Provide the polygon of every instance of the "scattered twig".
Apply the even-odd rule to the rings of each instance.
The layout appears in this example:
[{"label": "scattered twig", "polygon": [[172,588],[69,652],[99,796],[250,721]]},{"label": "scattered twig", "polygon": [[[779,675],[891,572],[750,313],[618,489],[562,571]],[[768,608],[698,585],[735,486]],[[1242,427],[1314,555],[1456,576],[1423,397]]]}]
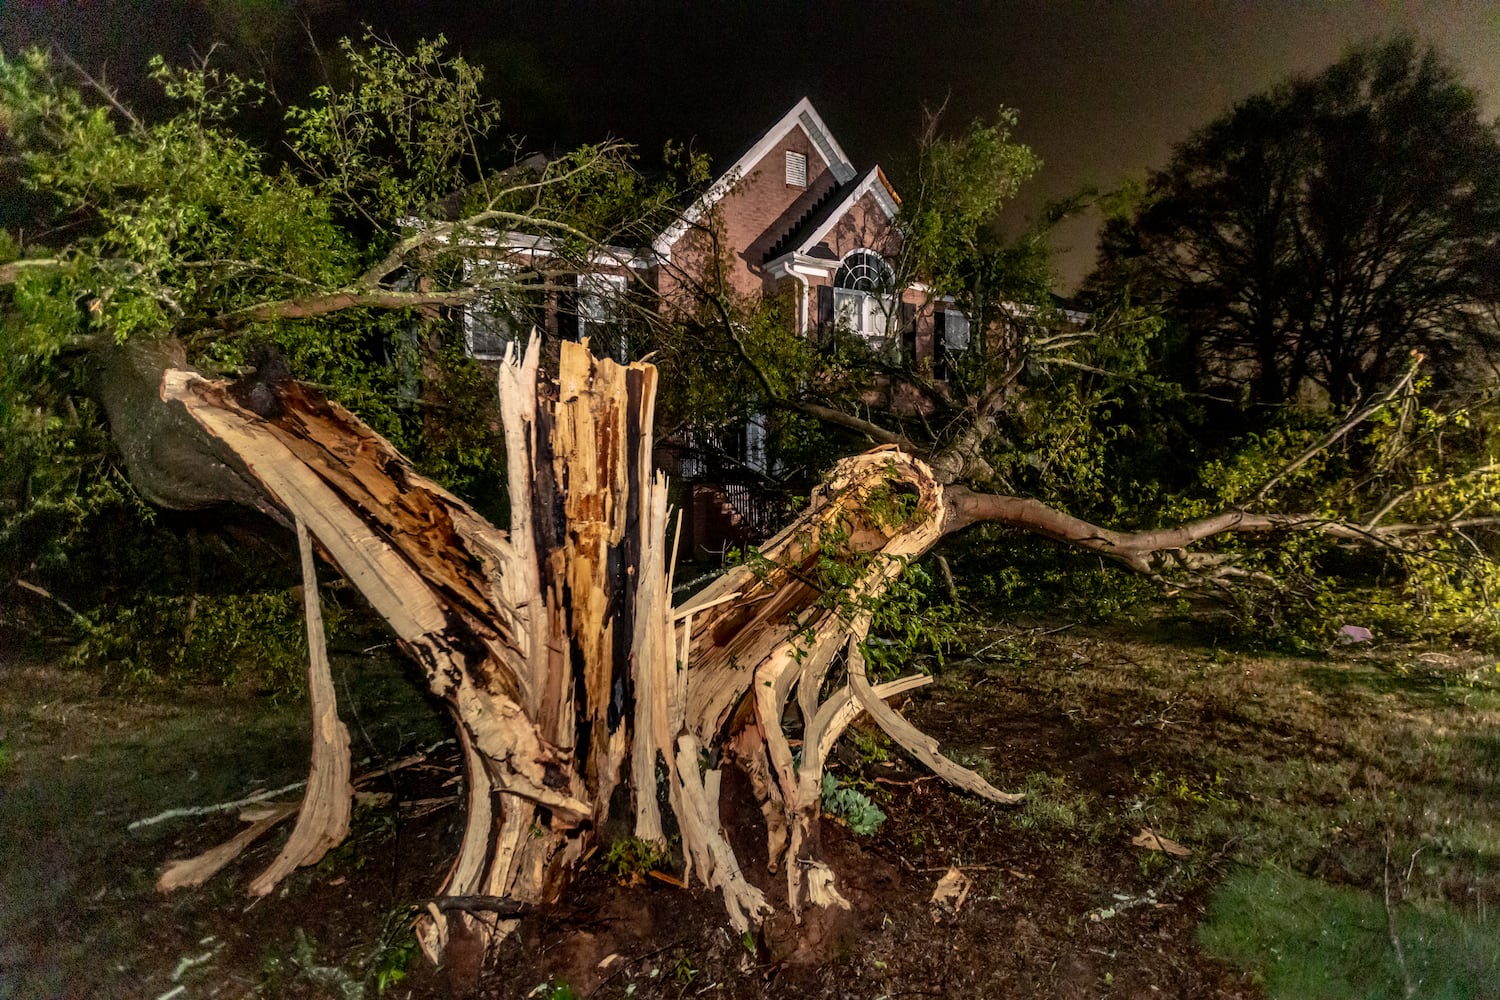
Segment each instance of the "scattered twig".
[{"label": "scattered twig", "polygon": [[116,93],[103,79],[97,78],[88,72],[65,51],[55,47],[53,53],[89,87],[93,90],[130,124],[137,134],[144,134],[146,130],[140,118],[121,101]]},{"label": "scattered twig", "polygon": [[[185,818],[231,811],[299,790],[306,784],[305,780],[300,780],[277,789],[258,792],[246,797],[232,801],[200,806],[172,808],[150,817],[134,821],[128,825],[127,830],[132,831],[178,818]],[[427,761],[428,755],[439,747],[454,742],[451,738],[434,744],[426,750],[399,760],[385,767],[363,773],[352,781],[356,786],[364,784],[376,778]],[[369,763],[367,758],[360,763]]]},{"label": "scattered twig", "polygon": [[77,622],[87,626],[89,623],[88,619],[64,601],[40,586],[19,578],[14,581],[16,585],[26,590],[51,601],[71,616]]},{"label": "scattered twig", "polygon": [[[1393,904],[1390,873],[1390,856],[1393,836],[1388,831],[1385,838],[1385,853],[1383,871],[1384,905],[1387,919],[1387,933],[1404,983],[1405,995],[1410,998],[1416,996],[1416,984],[1412,977],[1406,961],[1397,926],[1396,911],[1399,899]],[[1415,853],[1412,860],[1414,865]]]},{"label": "scattered twig", "polygon": [[536,905],[494,895],[473,895],[471,896],[444,896],[421,902],[418,907],[424,910],[434,906],[440,912],[459,911],[469,913],[477,912],[494,914],[501,917],[510,918],[529,916],[536,911]]},{"label": "scattered twig", "polygon": [[175,808],[166,810],[153,816],[131,822],[126,828],[129,832],[173,819],[199,816],[232,811],[302,789],[306,784],[305,780],[299,780],[277,789],[258,792],[246,797],[232,801],[200,806]]}]

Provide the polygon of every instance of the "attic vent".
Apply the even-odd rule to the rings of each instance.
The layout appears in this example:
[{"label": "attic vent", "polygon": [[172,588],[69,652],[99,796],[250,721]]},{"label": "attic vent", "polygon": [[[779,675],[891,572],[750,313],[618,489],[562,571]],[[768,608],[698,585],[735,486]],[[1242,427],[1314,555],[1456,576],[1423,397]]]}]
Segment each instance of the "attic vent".
[{"label": "attic vent", "polygon": [[803,188],[807,187],[807,156],[802,153],[788,151],[785,155],[785,171],[786,185],[794,187]]}]

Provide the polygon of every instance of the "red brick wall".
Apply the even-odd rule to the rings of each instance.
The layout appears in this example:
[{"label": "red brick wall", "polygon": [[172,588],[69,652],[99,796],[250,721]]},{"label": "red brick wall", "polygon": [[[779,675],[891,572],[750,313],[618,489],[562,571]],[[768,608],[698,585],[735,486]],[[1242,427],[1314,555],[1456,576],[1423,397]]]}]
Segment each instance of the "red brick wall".
[{"label": "red brick wall", "polygon": [[[730,287],[743,294],[752,295],[768,289],[761,266],[766,251],[798,222],[837,181],[802,126],[796,124],[774,148],[742,175],[727,195],[714,206],[712,222],[720,231]],[[713,249],[709,237],[702,232],[690,231],[672,248],[673,263],[696,275],[703,273]],[[785,183],[785,154],[789,151],[802,153],[807,159],[807,187],[792,187]],[[676,283],[667,275],[662,290],[666,295]]]}]

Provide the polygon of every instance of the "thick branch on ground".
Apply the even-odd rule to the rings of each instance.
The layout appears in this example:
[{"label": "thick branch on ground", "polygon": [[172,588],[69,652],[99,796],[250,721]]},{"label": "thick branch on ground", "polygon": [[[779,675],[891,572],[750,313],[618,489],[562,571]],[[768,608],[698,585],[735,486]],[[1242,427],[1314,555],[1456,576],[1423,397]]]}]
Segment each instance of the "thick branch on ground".
[{"label": "thick branch on ground", "polygon": [[982,522],[1002,524],[1105,556],[1139,572],[1153,575],[1161,569],[1163,553],[1178,553],[1178,565],[1187,570],[1207,568],[1219,558],[1209,554],[1182,554],[1192,545],[1223,534],[1262,534],[1276,532],[1313,532],[1372,547],[1390,549],[1402,547],[1398,535],[1457,528],[1458,522],[1438,522],[1428,525],[1393,525],[1373,528],[1302,514],[1258,514],[1234,509],[1179,526],[1135,532],[1113,530],[1088,522],[1029,498],[972,492],[960,486],[950,489],[945,532],[952,533]]}]

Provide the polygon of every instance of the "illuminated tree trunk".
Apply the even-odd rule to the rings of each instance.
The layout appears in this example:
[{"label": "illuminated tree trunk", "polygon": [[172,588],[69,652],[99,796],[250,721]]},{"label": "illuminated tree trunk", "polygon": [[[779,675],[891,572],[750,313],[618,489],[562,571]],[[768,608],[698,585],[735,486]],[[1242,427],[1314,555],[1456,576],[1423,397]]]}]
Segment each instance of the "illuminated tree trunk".
[{"label": "illuminated tree trunk", "polygon": [[[213,440],[228,449],[279,510],[306,526],[326,558],[365,595],[453,713],[465,762],[469,806],[463,842],[441,893],[527,902],[553,901],[592,844],[621,782],[630,787],[636,836],[664,845],[660,782],[681,835],[686,873],[721,891],[731,925],[744,932],[771,912],[765,894],[745,880],[718,817],[721,770],[703,762],[733,760],[749,775],[767,822],[772,868],[785,870],[790,907],[846,904],[816,850],[823,762],[839,734],[862,710],[944,777],[993,800],[1016,801],[950,761],[881,700],[925,683],[923,676],[871,686],[858,651],[872,598],[944,533],[944,490],[922,463],[890,447],[844,461],[801,516],[764,546],[755,562],[733,569],[679,609],[671,605],[673,552],[664,478],[652,471],[650,455],[656,370],[595,359],[582,344],[564,343],[555,383],[541,373],[537,341],[499,372],[512,514],[504,532],[414,470],[392,447],[343,409],[290,380],[275,386],[274,417],[242,407],[231,386],[172,369],[162,381],[162,399],[180,403]],[[514,925],[503,913],[433,907],[418,930],[427,954],[474,961]],[[310,790],[302,812],[328,810]],[[348,795],[348,786],[323,783],[322,795]]]}]

